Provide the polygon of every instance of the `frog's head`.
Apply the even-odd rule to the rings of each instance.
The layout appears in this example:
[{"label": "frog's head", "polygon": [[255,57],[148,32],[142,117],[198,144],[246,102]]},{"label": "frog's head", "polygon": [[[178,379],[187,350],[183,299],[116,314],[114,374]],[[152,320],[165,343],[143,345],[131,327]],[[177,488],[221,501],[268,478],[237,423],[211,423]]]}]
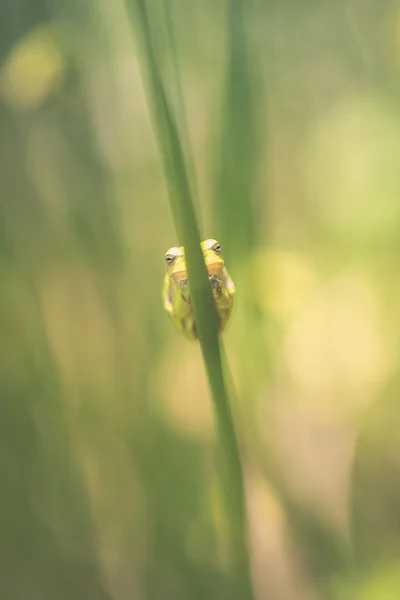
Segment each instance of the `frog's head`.
[{"label": "frog's head", "polygon": [[[210,283],[214,296],[219,296],[221,292],[222,281],[223,277],[224,261],[221,248],[217,240],[213,239],[208,239],[200,243],[203,253],[206,266],[209,276]],[[190,304],[190,296],[188,288],[186,262],[185,257],[184,246],[179,247],[173,247],[168,250],[165,257],[167,272],[168,276],[173,280],[180,289],[180,293],[183,300]]]},{"label": "frog's head", "polygon": [[187,280],[187,272],[184,248],[185,247],[181,246],[179,247],[173,247],[168,250],[165,255],[166,269],[169,277],[171,281],[174,281],[179,290],[181,296],[184,301],[190,304],[190,297]]},{"label": "frog's head", "polygon": [[215,298],[218,298],[221,294],[223,277],[224,263],[221,246],[217,240],[213,239],[207,239],[201,243],[201,245],[207,270],[209,275],[210,284]]},{"label": "frog's head", "polygon": [[222,277],[224,266],[224,260],[222,254],[222,250],[220,245],[218,241],[214,239],[207,239],[201,243],[201,246],[203,253],[207,269],[210,276],[213,275]]},{"label": "frog's head", "polygon": [[185,258],[184,247],[183,246],[179,247],[173,247],[168,250],[165,255],[165,259],[167,272],[168,276],[178,282],[179,282],[180,278],[186,278],[186,263]]}]

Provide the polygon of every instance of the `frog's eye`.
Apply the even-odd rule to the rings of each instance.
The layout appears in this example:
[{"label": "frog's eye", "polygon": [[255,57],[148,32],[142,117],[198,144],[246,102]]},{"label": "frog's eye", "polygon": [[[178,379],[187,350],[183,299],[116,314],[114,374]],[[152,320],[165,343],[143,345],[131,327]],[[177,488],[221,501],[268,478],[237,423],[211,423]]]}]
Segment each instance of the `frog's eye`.
[{"label": "frog's eye", "polygon": [[167,254],[165,258],[165,260],[168,266],[172,265],[175,261],[177,257],[171,254]]},{"label": "frog's eye", "polygon": [[212,250],[213,250],[215,254],[220,255],[222,254],[222,250],[220,245],[217,243],[212,246]]}]

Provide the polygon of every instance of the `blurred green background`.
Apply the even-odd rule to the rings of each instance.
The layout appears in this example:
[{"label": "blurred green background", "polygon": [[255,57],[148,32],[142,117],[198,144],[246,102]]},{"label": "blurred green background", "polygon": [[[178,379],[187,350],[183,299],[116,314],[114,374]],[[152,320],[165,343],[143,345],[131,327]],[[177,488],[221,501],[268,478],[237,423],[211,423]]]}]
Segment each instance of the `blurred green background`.
[{"label": "blurred green background", "polygon": [[[231,399],[243,459],[248,517],[249,552],[257,600],[397,600],[400,596],[400,378],[398,374],[400,321],[399,226],[400,170],[400,14],[397,0],[312,1],[246,0],[243,5],[209,0],[148,1],[159,68],[179,119],[203,236],[218,238],[237,289],[236,306],[224,340],[236,393]],[[0,4],[0,463],[0,599],[13,600],[233,599],[236,578],[229,568],[225,517],[218,491],[218,472],[213,461],[214,418],[199,347],[179,336],[162,310],[161,295],[165,250],[177,243],[143,81],[133,1],[9,0]]]}]

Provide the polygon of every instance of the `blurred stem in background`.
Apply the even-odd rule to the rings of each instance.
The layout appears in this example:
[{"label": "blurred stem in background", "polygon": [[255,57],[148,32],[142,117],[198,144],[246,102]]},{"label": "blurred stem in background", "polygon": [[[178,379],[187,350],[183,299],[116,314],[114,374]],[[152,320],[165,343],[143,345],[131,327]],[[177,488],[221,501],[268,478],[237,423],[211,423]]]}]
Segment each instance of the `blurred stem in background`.
[{"label": "blurred stem in background", "polygon": [[200,246],[200,235],[195,213],[189,181],[177,125],[164,86],[157,62],[152,41],[152,31],[145,0],[136,0],[136,14],[147,64],[148,92],[154,125],[169,187],[169,198],[179,242],[185,246],[188,277],[200,342],[215,410],[218,434],[218,464],[225,507],[227,512],[230,566],[234,582],[233,593],[239,599],[253,598],[246,535],[246,515],[243,477],[238,445],[223,374],[220,349],[218,340],[216,315],[203,256]]},{"label": "blurred stem in background", "polygon": [[255,78],[255,61],[248,44],[245,27],[246,23],[245,18],[246,14],[242,0],[228,0],[226,26],[226,65],[224,86],[221,101],[221,117],[216,146],[218,155],[215,161],[216,166],[213,199],[213,210],[226,253],[230,260],[234,259],[239,265],[245,262],[259,243],[261,230],[261,215],[258,211],[264,203],[259,203],[255,211],[254,194],[257,177],[257,160],[258,152],[256,127],[260,128],[262,122],[257,118],[253,101]]}]

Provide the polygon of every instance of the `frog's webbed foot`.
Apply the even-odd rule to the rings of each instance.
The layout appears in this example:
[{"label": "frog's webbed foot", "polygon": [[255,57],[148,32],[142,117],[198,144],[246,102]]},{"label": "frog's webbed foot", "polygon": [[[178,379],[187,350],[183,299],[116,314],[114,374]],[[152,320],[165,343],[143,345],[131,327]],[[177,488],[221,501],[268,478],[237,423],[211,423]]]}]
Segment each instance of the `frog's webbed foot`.
[{"label": "frog's webbed foot", "polygon": [[222,281],[215,275],[210,275],[209,278],[210,283],[212,291],[213,291],[213,296],[217,298],[220,298],[222,294]]}]

